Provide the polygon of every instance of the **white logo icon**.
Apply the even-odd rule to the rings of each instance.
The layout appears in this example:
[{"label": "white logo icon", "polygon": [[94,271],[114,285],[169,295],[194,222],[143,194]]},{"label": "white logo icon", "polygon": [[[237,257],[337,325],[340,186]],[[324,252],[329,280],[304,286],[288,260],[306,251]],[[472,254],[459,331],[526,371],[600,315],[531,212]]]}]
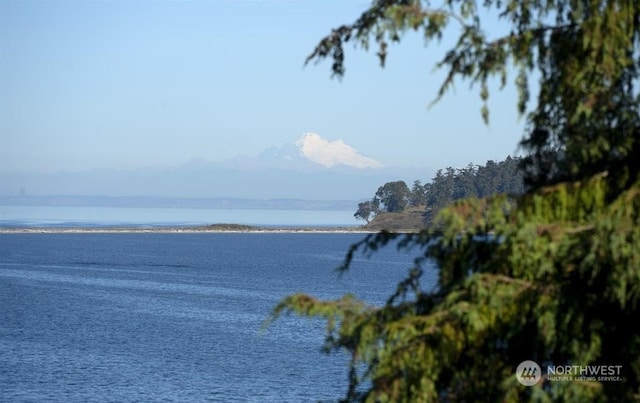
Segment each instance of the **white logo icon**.
[{"label": "white logo icon", "polygon": [[518,381],[523,385],[528,386],[532,386],[537,384],[540,380],[542,375],[541,371],[541,367],[534,361],[530,360],[526,360],[519,364],[516,370],[516,376]]}]

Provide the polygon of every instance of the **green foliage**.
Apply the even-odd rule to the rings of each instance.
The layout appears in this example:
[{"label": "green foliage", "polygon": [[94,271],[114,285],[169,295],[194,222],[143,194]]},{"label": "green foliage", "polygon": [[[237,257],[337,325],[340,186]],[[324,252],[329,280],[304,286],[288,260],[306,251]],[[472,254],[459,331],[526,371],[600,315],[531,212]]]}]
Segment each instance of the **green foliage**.
[{"label": "green foliage", "polygon": [[[536,106],[527,117],[529,135],[521,142],[527,153],[522,165],[529,189],[523,195],[499,195],[461,200],[442,210],[436,218],[438,230],[404,235],[382,232],[367,237],[348,251],[344,270],[357,250],[373,251],[393,244],[416,251],[415,264],[383,307],[369,307],[351,296],[334,301],[322,301],[300,294],[285,299],[275,308],[274,315],[290,312],[327,319],[326,350],[343,349],[352,354],[346,400],[377,401],[627,401],[640,400],[640,307],[640,97],[638,86],[640,31],[640,7],[635,0],[486,1],[481,4],[512,26],[509,35],[489,40],[483,30],[475,0],[449,0],[439,9],[417,0],[376,0],[353,24],[339,27],[321,41],[308,60],[333,59],[333,73],[344,75],[344,42],[354,41],[367,49],[370,39],[378,43],[381,64],[385,62],[388,41],[399,41],[405,31],[421,31],[427,43],[439,39],[451,22],[462,27],[456,44],[438,65],[449,70],[438,96],[442,96],[457,77],[479,85],[481,97],[486,103],[488,78],[497,76],[505,84],[513,67],[517,71],[515,84],[521,94],[516,111],[524,115],[529,98],[528,81],[533,71],[539,72],[540,84]],[[623,365],[621,381],[542,382],[527,388],[516,381],[515,367],[525,359],[556,365]],[[427,261],[434,261],[440,270],[436,290],[424,290],[420,282]],[[445,182],[447,192],[454,193],[453,183]]]},{"label": "green foliage", "polygon": [[[462,169],[456,169],[449,167],[444,170],[438,170],[435,177],[423,185],[419,180],[415,180],[412,188],[409,192],[403,182],[390,182],[379,188],[373,200],[359,203],[358,208],[354,216],[365,220],[369,223],[368,217],[374,215],[377,221],[379,212],[390,212],[389,207],[382,199],[384,195],[385,200],[400,199],[402,203],[390,203],[391,208],[403,204],[403,209],[391,212],[402,212],[407,206],[420,208],[425,213],[408,227],[406,225],[394,228],[423,228],[429,225],[440,210],[457,200],[474,197],[484,197],[504,193],[513,195],[522,194],[524,190],[523,175],[519,169],[522,159],[508,156],[504,161],[497,162],[489,161],[483,166],[475,166],[471,164]],[[405,221],[408,215],[403,215],[396,218]],[[385,204],[385,209],[380,211],[379,203]],[[385,216],[385,222],[395,216]],[[386,225],[382,228],[391,228]]]},{"label": "green foliage", "polygon": [[425,217],[425,222],[430,223],[441,209],[460,199],[488,197],[497,194],[503,194],[518,195],[524,193],[524,182],[522,174],[518,167],[521,162],[521,159],[508,157],[504,160],[497,163],[491,160],[483,166],[474,166],[470,164],[464,169],[456,169],[449,167],[444,171],[439,169],[428,186],[425,195],[428,212]]},{"label": "green foliage", "polygon": [[426,205],[426,195],[428,191],[429,185],[422,185],[421,180],[415,180],[411,189],[409,197],[409,205],[413,207],[423,206]]},{"label": "green foliage", "polygon": [[396,181],[392,182],[389,182],[378,188],[374,199],[374,203],[379,203],[383,205],[386,212],[402,212],[408,205],[411,192],[404,181]]},{"label": "green foliage", "polygon": [[[325,349],[347,349],[352,355],[349,400],[385,401],[496,400],[518,401],[538,396],[544,400],[589,401],[618,396],[622,401],[638,397],[640,373],[640,335],[635,331],[640,315],[640,183],[624,192],[610,205],[606,201],[608,192],[606,177],[602,176],[583,183],[561,184],[514,199],[504,194],[488,199],[458,202],[438,215],[444,229],[438,236],[426,233],[401,235],[382,232],[368,237],[352,249],[375,250],[395,240],[404,248],[413,248],[419,252],[406,280],[383,308],[368,307],[352,297],[335,301],[318,301],[303,295],[292,296],[277,307],[277,314],[289,310],[304,314],[325,317],[329,324]],[[515,381],[515,367],[525,359],[564,365],[624,365],[625,382],[557,382],[526,389]],[[434,259],[440,268],[438,289],[434,292],[423,290],[419,284],[425,258]],[[358,393],[360,384],[370,382],[372,386],[362,395]]]}]

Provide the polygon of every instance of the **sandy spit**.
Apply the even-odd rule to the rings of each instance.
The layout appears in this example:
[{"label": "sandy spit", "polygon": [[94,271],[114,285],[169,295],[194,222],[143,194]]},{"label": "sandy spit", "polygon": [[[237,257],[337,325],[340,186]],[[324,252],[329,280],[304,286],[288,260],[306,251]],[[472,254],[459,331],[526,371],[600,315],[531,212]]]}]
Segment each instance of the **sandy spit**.
[{"label": "sandy spit", "polygon": [[183,233],[187,234],[200,233],[337,233],[376,233],[377,231],[366,230],[360,227],[339,228],[327,227],[305,227],[279,228],[260,227],[242,228],[238,229],[212,226],[210,227],[31,227],[9,228],[0,228],[0,234],[62,234],[67,233],[78,234],[129,233]]}]

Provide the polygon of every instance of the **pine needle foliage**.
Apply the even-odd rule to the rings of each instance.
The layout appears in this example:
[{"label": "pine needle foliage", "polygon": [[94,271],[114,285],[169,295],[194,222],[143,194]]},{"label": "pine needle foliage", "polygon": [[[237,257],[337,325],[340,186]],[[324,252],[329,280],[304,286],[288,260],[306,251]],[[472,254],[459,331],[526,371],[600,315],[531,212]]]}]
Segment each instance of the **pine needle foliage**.
[{"label": "pine needle foliage", "polygon": [[[506,86],[512,73],[520,95],[516,113],[527,116],[527,133],[521,144],[526,153],[523,165],[528,190],[522,195],[503,195],[459,201],[440,212],[434,229],[416,234],[379,233],[368,236],[349,250],[341,270],[347,270],[356,251],[372,252],[383,247],[411,248],[416,254],[415,263],[383,307],[371,307],[351,295],[327,302],[302,294],[289,295],[274,308],[272,319],[289,312],[327,319],[326,351],[343,350],[350,352],[349,383],[345,401],[395,402],[474,401],[640,401],[640,222],[640,92],[637,87],[640,64],[640,4],[634,0],[509,0],[497,1],[447,0],[437,7],[424,0],[376,0],[353,24],[340,26],[319,42],[307,61],[332,60],[332,74],[345,75],[345,43],[366,49],[375,42],[383,66],[392,41],[401,41],[404,32],[420,31],[427,45],[458,26],[458,42],[437,65],[449,72],[436,97],[444,96],[455,79],[466,79],[479,86],[483,117],[488,121],[488,80],[496,76]],[[623,365],[620,381],[551,382],[545,379],[530,388],[517,383],[515,367],[527,359],[555,365]],[[506,36],[487,39],[478,7],[497,14],[512,29]],[[426,289],[420,284],[427,260],[440,267],[437,289]],[[530,110],[529,80],[535,72],[539,78],[537,101]]]}]

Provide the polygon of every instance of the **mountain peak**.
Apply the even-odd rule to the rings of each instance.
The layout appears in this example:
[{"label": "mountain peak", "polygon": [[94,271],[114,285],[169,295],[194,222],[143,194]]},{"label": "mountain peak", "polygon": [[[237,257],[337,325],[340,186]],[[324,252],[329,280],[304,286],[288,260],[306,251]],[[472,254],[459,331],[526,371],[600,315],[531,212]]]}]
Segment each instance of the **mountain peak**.
[{"label": "mountain peak", "polygon": [[344,165],[359,168],[382,168],[383,164],[373,159],[366,157],[350,146],[345,143],[341,140],[333,141],[328,141],[316,133],[306,133],[294,143],[302,156],[313,162],[326,167],[332,167],[340,165]]}]

